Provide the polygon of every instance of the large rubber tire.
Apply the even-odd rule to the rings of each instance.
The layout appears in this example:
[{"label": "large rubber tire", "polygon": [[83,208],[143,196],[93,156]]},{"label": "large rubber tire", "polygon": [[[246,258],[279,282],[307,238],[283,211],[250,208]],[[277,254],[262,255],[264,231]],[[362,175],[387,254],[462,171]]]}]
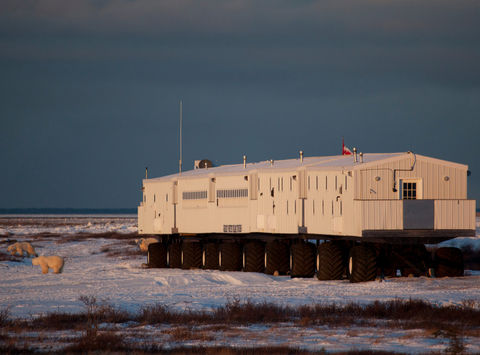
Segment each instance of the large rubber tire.
[{"label": "large rubber tire", "polygon": [[349,278],[351,283],[371,281],[375,280],[377,268],[376,257],[375,249],[365,245],[359,245],[351,248],[349,258]]},{"label": "large rubber tire", "polygon": [[148,267],[153,268],[168,268],[167,261],[167,249],[164,243],[153,243],[148,245],[147,262]]},{"label": "large rubber tire", "polygon": [[253,241],[245,244],[245,266],[244,271],[249,272],[254,272],[263,273],[265,269],[265,247],[264,243],[257,241]]},{"label": "large rubber tire", "polygon": [[266,244],[266,264],[265,273],[272,275],[276,273],[280,275],[284,275],[288,273],[290,269],[290,253],[288,245],[277,240]]},{"label": "large rubber tire", "polygon": [[181,268],[182,265],[181,260],[181,244],[177,243],[173,243],[171,244],[170,244],[168,249],[169,255],[169,267],[172,268]]},{"label": "large rubber tire", "polygon": [[240,271],[243,266],[243,259],[242,248],[240,244],[233,242],[225,242],[220,245],[221,261],[220,270],[227,271]]},{"label": "large rubber tire", "polygon": [[398,252],[400,253],[404,260],[402,260],[398,263],[400,264],[399,268],[401,271],[402,276],[408,276],[412,275],[416,277],[421,276],[427,275],[428,270],[429,258],[429,254],[423,244],[417,245],[410,245],[399,248]]},{"label": "large rubber tire", "polygon": [[316,257],[315,248],[314,244],[306,242],[300,242],[293,245],[292,248],[292,266],[291,277],[302,277],[309,278],[315,276],[315,271]]},{"label": "large rubber tire", "polygon": [[463,254],[461,250],[457,248],[451,247],[443,247],[436,250],[435,255],[434,261],[435,267],[435,277],[443,277],[447,276],[451,277],[462,276],[464,275],[464,265]]},{"label": "large rubber tire", "polygon": [[317,276],[318,280],[338,280],[342,279],[344,273],[345,267],[344,263],[343,250],[341,246],[336,243],[332,242],[327,242],[319,245],[318,250],[318,256],[319,260]]},{"label": "large rubber tire", "polygon": [[201,243],[197,242],[183,242],[182,247],[183,258],[182,263],[182,269],[193,269],[202,267],[202,262],[203,252]]},{"label": "large rubber tire", "polygon": [[204,266],[205,269],[218,270],[219,268],[219,248],[217,243],[213,242],[209,242],[204,245],[204,251],[205,255]]}]

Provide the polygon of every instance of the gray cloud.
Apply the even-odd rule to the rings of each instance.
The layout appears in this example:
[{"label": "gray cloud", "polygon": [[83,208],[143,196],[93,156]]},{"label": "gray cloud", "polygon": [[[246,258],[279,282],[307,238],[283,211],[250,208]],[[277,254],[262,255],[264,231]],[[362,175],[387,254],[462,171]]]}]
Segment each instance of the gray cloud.
[{"label": "gray cloud", "polygon": [[479,5],[471,1],[248,1],[63,1],[5,0],[0,3],[0,118],[0,155],[8,168],[0,178],[1,207],[113,207],[134,206],[138,198],[138,188],[145,164],[149,165],[154,176],[175,172],[177,165],[177,135],[178,101],[183,97],[185,118],[185,164],[206,156],[221,163],[237,162],[245,152],[251,160],[294,157],[301,148],[309,155],[337,154],[341,137],[365,151],[403,151],[412,149],[424,154],[470,164],[474,174],[471,179],[470,194],[480,198],[480,179],[474,175],[480,168],[476,138],[480,125],[480,48]]}]

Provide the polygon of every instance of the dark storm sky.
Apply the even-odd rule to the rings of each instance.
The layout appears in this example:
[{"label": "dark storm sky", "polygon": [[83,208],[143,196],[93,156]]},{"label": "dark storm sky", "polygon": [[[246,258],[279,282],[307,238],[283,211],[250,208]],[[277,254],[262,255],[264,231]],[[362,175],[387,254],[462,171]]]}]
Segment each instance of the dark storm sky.
[{"label": "dark storm sky", "polygon": [[105,0],[77,1],[1,0],[0,5],[0,208],[31,207],[73,207],[102,208],[135,207],[140,199],[140,187],[146,165],[152,177],[176,172],[178,168],[178,131],[179,99],[184,101],[184,169],[192,168],[194,159],[209,158],[218,164],[241,163],[243,153],[252,161],[296,157],[302,148],[307,156],[340,154],[342,135],[347,145],[365,152],[394,152],[411,150],[421,154],[468,164],[473,176],[469,177],[469,197],[480,200],[480,1],[323,0],[191,1],[180,0],[150,1]]}]

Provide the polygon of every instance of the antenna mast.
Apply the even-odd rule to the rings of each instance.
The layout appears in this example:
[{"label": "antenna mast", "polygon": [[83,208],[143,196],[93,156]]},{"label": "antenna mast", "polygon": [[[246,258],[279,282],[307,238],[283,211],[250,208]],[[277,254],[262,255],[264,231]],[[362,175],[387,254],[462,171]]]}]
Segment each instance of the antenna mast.
[{"label": "antenna mast", "polygon": [[180,157],[179,158],[179,174],[181,174],[182,170],[182,100],[180,100],[180,117],[179,142]]}]

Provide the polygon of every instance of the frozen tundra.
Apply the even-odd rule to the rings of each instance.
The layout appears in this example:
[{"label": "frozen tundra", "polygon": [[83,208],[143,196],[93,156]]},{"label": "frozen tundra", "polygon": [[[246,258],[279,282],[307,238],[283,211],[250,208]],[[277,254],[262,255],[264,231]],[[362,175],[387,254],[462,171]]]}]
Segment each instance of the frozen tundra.
[{"label": "frozen tundra", "polygon": [[302,151],[297,159],[247,163],[245,155],[242,163],[215,167],[208,160],[196,161],[195,169],[167,176],[143,180],[143,198],[138,209],[138,226],[140,234],[157,236],[160,242],[149,245],[147,263],[148,267],[197,268],[287,274],[293,277],[318,277],[321,281],[348,278],[352,283],[373,280],[378,276],[420,275],[461,276],[464,271],[462,252],[456,248],[437,248],[433,254],[428,252],[424,244],[434,244],[457,237],[475,236],[475,201],[467,199],[468,166],[407,152],[363,154],[355,151],[353,155],[304,157]]}]

